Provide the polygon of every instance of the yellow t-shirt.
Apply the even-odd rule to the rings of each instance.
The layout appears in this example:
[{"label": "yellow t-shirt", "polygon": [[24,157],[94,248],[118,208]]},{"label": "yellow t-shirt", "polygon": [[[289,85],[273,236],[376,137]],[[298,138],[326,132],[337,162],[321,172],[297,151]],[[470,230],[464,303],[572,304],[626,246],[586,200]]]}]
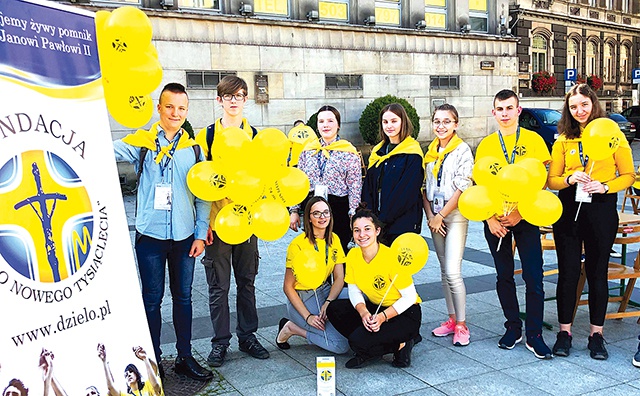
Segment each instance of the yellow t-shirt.
[{"label": "yellow t-shirt", "polygon": [[[319,258],[319,262],[326,264],[325,273],[325,279],[329,277],[333,270],[336,264],[341,264],[345,262],[345,257],[340,240],[334,232],[332,235],[332,244],[327,248],[325,239],[316,239],[317,250],[306,237],[304,233],[302,233],[292,240],[287,250],[286,263],[286,268],[293,269],[293,262],[296,256],[303,250],[308,250],[317,252]],[[296,290],[306,290],[306,288],[302,286],[296,281],[294,286]]]},{"label": "yellow t-shirt", "polygon": [[[361,247],[352,248],[347,256],[346,263],[346,267],[345,282],[356,285],[367,297],[373,304],[380,304],[387,290],[393,279],[397,276],[383,304],[385,306],[391,306],[401,297],[400,290],[409,287],[413,282],[411,275],[399,274],[394,270],[397,261],[391,249],[380,243],[378,253],[370,263],[366,263],[362,255]],[[421,299],[418,295],[415,303],[421,303]]]},{"label": "yellow t-shirt", "polygon": [[[515,163],[526,158],[532,158],[537,159],[545,164],[549,162],[551,158],[549,152],[543,139],[537,134],[524,128],[520,128],[520,133],[515,150]],[[503,137],[507,154],[509,158],[509,162],[507,161],[501,144],[499,139],[498,132],[494,132],[483,139],[478,146],[475,157],[476,161],[480,158],[488,156],[495,157],[503,167],[510,162],[516,143],[516,133],[509,135]]]},{"label": "yellow t-shirt", "polygon": [[625,137],[621,133],[620,146],[611,157],[596,161],[589,160],[584,167],[581,161],[579,147],[582,138],[567,139],[564,135],[560,136],[554,144],[552,150],[552,158],[549,170],[548,184],[550,189],[559,190],[568,187],[565,181],[566,177],[577,171],[591,173],[591,178],[607,184],[611,194],[624,190],[635,182],[635,173],[631,149]]},{"label": "yellow t-shirt", "polygon": [[151,381],[146,380],[142,389],[136,392],[132,393],[122,392],[121,390],[120,395],[123,396],[131,396],[132,394],[138,396],[164,396],[164,393],[162,392],[159,394],[155,392],[150,382]]}]

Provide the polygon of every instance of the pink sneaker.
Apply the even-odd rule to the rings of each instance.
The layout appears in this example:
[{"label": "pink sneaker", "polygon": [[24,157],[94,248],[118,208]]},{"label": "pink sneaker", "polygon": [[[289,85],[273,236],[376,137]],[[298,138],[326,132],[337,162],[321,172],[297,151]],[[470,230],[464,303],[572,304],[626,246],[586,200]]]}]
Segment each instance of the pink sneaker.
[{"label": "pink sneaker", "polygon": [[470,340],[470,333],[468,328],[464,325],[456,325],[454,330],[453,343],[454,346],[465,346],[469,344]]},{"label": "pink sneaker", "polygon": [[432,331],[433,336],[442,337],[447,336],[454,333],[456,325],[456,321],[451,318],[450,318],[445,322],[441,323],[440,327],[437,328]]}]

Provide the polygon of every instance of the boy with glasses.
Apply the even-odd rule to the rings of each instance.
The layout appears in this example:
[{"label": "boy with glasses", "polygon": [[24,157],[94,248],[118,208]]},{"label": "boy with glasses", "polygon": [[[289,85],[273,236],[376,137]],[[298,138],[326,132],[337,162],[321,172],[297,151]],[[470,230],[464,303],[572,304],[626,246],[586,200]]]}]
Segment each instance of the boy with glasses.
[{"label": "boy with glasses", "polygon": [[[209,287],[209,300],[210,314],[213,330],[212,349],[206,362],[214,367],[220,367],[224,362],[231,338],[230,325],[230,313],[228,299],[231,271],[232,267],[237,287],[237,322],[236,331],[240,350],[255,358],[262,359],[269,359],[269,353],[259,342],[254,334],[258,328],[258,319],[254,284],[258,269],[259,256],[256,236],[252,235],[247,241],[236,245],[230,245],[220,239],[216,234],[214,227],[216,216],[223,207],[231,203],[228,197],[212,203],[210,218],[210,227],[208,232],[204,256],[201,260],[204,266]],[[207,160],[212,160],[211,146],[216,135],[222,132],[223,128],[238,127],[251,139],[257,134],[257,130],[251,126],[243,116],[243,109],[247,100],[248,86],[244,80],[235,76],[225,76],[217,86],[217,102],[222,106],[223,116],[197,134],[196,140],[202,147]]]}]

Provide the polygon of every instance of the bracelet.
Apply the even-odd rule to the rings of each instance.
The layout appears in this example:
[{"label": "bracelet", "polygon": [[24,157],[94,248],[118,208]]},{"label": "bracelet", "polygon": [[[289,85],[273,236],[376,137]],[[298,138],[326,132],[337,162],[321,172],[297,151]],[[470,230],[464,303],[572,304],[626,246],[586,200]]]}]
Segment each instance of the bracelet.
[{"label": "bracelet", "polygon": [[385,322],[389,321],[388,320],[388,319],[387,315],[385,311],[381,311],[382,315],[383,314],[385,318]]},{"label": "bracelet", "polygon": [[439,215],[440,215],[444,220],[445,216],[441,214],[441,212],[436,213]]},{"label": "bracelet", "polygon": [[307,317],[306,316],[305,323],[309,324],[308,323],[309,316],[310,318],[313,314],[310,313]]},{"label": "bracelet", "polygon": [[569,180],[571,176],[570,174],[565,180],[566,184],[569,186],[571,186],[572,185]]},{"label": "bracelet", "polygon": [[329,302],[330,303],[334,301],[335,300],[327,299],[329,298],[325,299],[325,302]]}]

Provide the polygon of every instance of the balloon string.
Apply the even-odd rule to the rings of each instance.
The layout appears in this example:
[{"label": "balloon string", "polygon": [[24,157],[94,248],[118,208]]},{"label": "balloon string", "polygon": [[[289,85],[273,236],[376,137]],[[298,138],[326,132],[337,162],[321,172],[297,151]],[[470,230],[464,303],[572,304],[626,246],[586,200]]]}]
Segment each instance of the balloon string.
[{"label": "balloon string", "polygon": [[[574,222],[576,222],[578,218],[582,203],[582,201],[580,201],[579,204],[574,220]],[[590,177],[592,173],[595,161],[592,161],[590,170],[588,174],[589,176]],[[579,186],[576,187],[579,188]]]},{"label": "balloon string", "polygon": [[503,240],[503,237],[500,237],[499,242],[497,247],[497,251],[499,251]]},{"label": "balloon string", "polygon": [[268,258],[271,260],[271,258],[270,251],[269,251],[267,243],[263,240],[261,240],[265,249],[267,253]]},{"label": "balloon string", "polygon": [[[320,313],[320,307],[318,298],[316,290],[318,289],[314,289],[314,293],[318,309],[319,315]],[[325,341],[327,346],[329,346],[328,343],[328,339],[326,334],[326,330],[323,330]]]},{"label": "balloon string", "polygon": [[388,294],[395,281],[397,278],[398,274],[396,274],[393,279],[391,283],[387,289],[383,297],[376,310],[374,314],[374,316],[378,314],[379,311],[381,306]]}]

